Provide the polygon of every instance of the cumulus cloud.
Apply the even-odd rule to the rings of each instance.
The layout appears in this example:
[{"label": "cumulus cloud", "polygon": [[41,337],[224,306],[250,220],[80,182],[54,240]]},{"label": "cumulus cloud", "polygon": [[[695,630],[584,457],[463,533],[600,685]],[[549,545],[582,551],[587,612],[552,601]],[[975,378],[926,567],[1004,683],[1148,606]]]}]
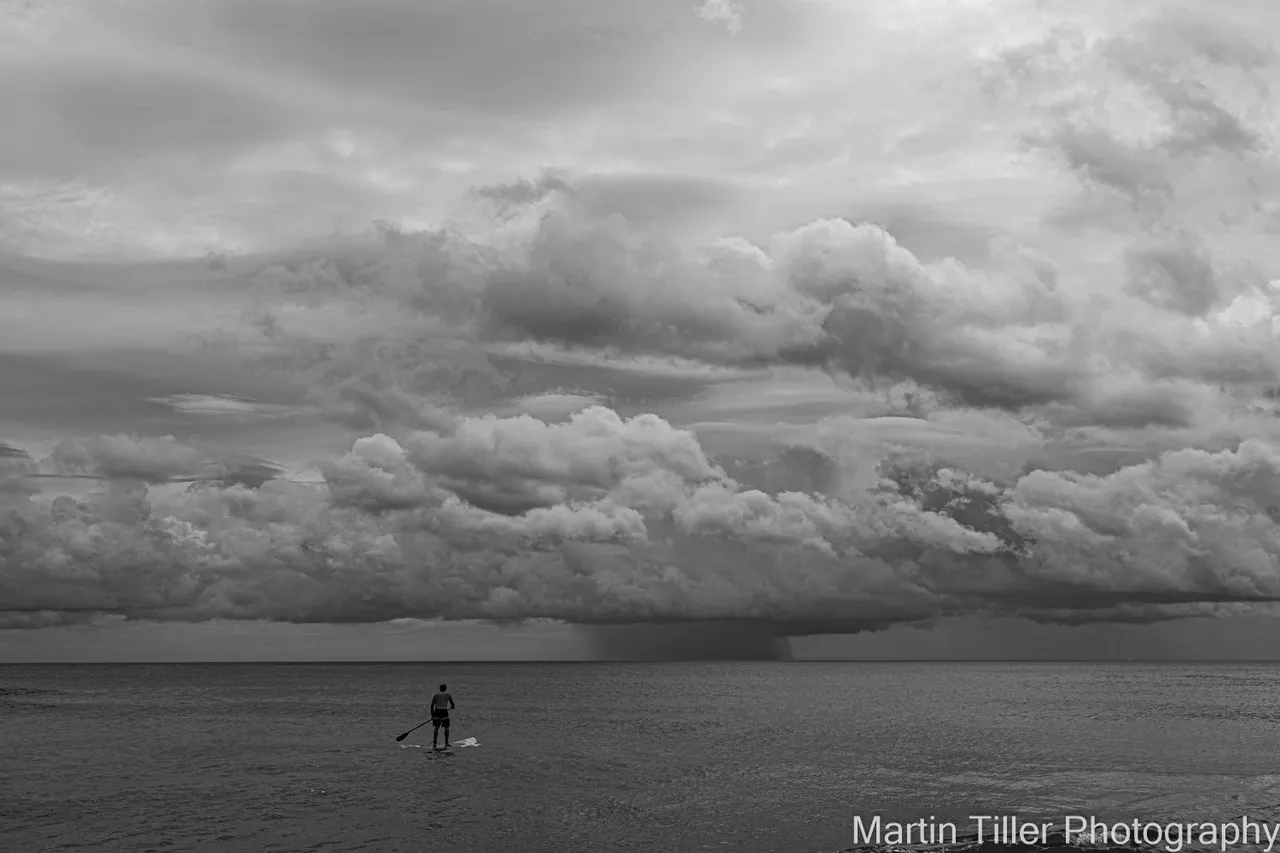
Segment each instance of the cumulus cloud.
[{"label": "cumulus cloud", "polygon": [[[122,435],[111,435],[85,439],[66,439],[57,443],[39,466],[31,465],[24,470],[33,477],[78,478],[156,484],[183,482],[221,481],[225,484],[239,484],[252,487],[279,476],[283,469],[267,461],[240,453],[219,453],[213,455],[179,441],[172,436],[153,437]],[[30,455],[12,457],[30,460]]]},{"label": "cumulus cloud", "polygon": [[[669,7],[675,58],[709,53],[707,72],[653,85],[638,69],[660,66],[655,27],[624,37],[643,4],[593,5],[571,0],[525,31],[489,2],[449,15],[387,2],[361,12],[362,38],[348,42],[350,12],[322,3],[301,29],[260,4],[214,4],[197,46],[264,58],[272,84],[248,92],[244,78],[164,52],[165,73],[140,84],[127,61],[88,86],[79,67],[46,76],[35,98],[12,73],[0,94],[34,123],[70,121],[64,144],[78,157],[96,113],[145,88],[174,115],[134,115],[151,136],[139,147],[120,145],[121,112],[97,120],[110,134],[83,181],[124,168],[174,176],[193,154],[232,163],[241,186],[276,187],[282,161],[329,181],[416,187],[375,154],[411,148],[337,127],[439,128],[441,103],[457,118],[426,159],[463,197],[448,224],[378,223],[373,232],[263,255],[220,251],[195,264],[92,268],[93,291],[61,286],[50,302],[37,269],[13,278],[24,316],[4,320],[0,394],[35,402],[34,374],[91,397],[105,428],[65,439],[72,410],[31,402],[4,430],[21,443],[59,417],[58,442],[43,456],[0,444],[0,626],[38,627],[111,617],[184,621],[374,622],[402,618],[586,623],[603,649],[653,638],[622,623],[701,623],[685,636],[745,655],[773,645],[770,635],[866,630],[966,613],[1076,624],[1236,613],[1280,598],[1278,293],[1256,201],[1274,181],[1273,55],[1229,30],[1163,14],[1120,28],[1085,17],[1001,50],[977,74],[963,27],[952,50],[935,23],[867,8],[864,42],[831,46],[804,27],[839,10],[777,12],[717,2]],[[890,30],[939,65],[884,77],[885,98],[857,102],[881,137],[834,109],[872,87],[849,86],[849,61]],[[895,107],[927,79],[963,108],[965,129],[904,119]],[[855,196],[919,179],[930,188],[895,221],[856,216]],[[309,483],[258,457],[201,448],[285,446],[306,431]],[[497,129],[559,154],[476,171]],[[0,155],[41,180],[58,180],[68,152],[19,143]],[[628,140],[602,104],[623,97],[653,125],[675,114],[688,123]],[[764,57],[767,74],[712,91],[710,71],[745,67]],[[181,10],[126,24],[156,36],[181,27]],[[191,92],[210,94],[213,112],[197,121],[180,119]],[[807,33],[822,50],[812,66],[794,63],[795,39]],[[478,53],[454,37],[477,26],[495,37]],[[9,64],[31,70],[50,60],[29,45]],[[1052,203],[990,211],[1042,190]],[[940,102],[910,101],[903,114],[946,112]],[[572,22],[588,5],[600,19],[590,33]],[[924,241],[909,223],[956,234]],[[146,315],[147,298],[186,306]],[[530,60],[520,76],[496,58]],[[892,170],[881,149],[905,152]],[[565,47],[554,62],[536,45]]]},{"label": "cumulus cloud", "polygon": [[723,476],[723,472],[706,458],[692,433],[675,429],[655,415],[643,415],[624,421],[608,408],[594,406],[573,415],[567,424],[550,425],[531,417],[465,419],[453,434],[418,433],[408,440],[409,455],[417,466],[442,482],[449,490],[483,508],[520,512],[604,493],[629,479],[646,477],[657,472],[669,472],[683,482],[702,482]]},{"label": "cumulus cloud", "polygon": [[377,434],[356,441],[350,452],[325,466],[323,471],[332,501],[339,506],[353,506],[375,511],[412,508],[426,503],[433,497],[420,471],[411,465],[403,448],[388,436]]},{"label": "cumulus cloud", "polygon": [[[1179,450],[1099,476],[1033,469],[1002,481],[946,465],[884,461],[874,482],[842,474],[859,462],[800,446],[778,455],[772,485],[745,483],[705,451],[697,435],[649,412],[626,416],[604,405],[573,406],[566,419],[468,413],[464,365],[474,358],[485,394],[508,394],[511,375],[494,366],[489,346],[521,341],[634,357],[655,355],[730,366],[808,365],[872,384],[901,382],[928,392],[932,408],[1006,409],[1040,419],[1043,428],[1187,426],[1196,420],[1186,401],[1214,402],[1202,381],[1273,381],[1267,362],[1243,363],[1248,354],[1274,358],[1271,337],[1240,337],[1240,323],[1261,322],[1239,308],[1231,326],[1202,303],[1161,304],[1145,290],[1132,302],[1162,321],[1154,330],[1122,324],[1096,329],[1096,304],[1064,293],[1052,262],[1006,243],[993,244],[987,268],[920,261],[878,226],[826,219],[780,235],[765,248],[736,240],[699,252],[633,235],[624,222],[581,222],[572,211],[545,217],[514,248],[462,247],[430,235],[401,235],[374,254],[269,269],[251,280],[276,299],[250,326],[267,346],[262,364],[308,370],[322,410],[355,430],[381,429],[321,466],[322,485],[293,484],[265,477],[253,487],[209,475],[209,457],[172,438],[103,437],[61,442],[45,462],[56,473],[105,479],[107,488],[81,499],[34,500],[34,489],[9,489],[2,600],[8,626],[42,624],[91,612],[180,620],[376,621],[399,617],[516,620],[543,617],[593,623],[701,620],[758,623],[766,630],[808,633],[975,612],[1077,622],[1202,603],[1272,601],[1280,590],[1273,555],[1280,545],[1266,480],[1279,470],[1272,445],[1254,439],[1218,452]],[[215,479],[178,495],[153,493],[144,484]],[[446,336],[434,341],[414,339],[444,316],[453,318]],[[335,324],[354,324],[357,342],[325,342]],[[366,322],[395,315],[401,325],[375,338]],[[470,274],[432,275],[462,257]],[[1178,329],[1195,354],[1170,355]]]},{"label": "cumulus cloud", "polygon": [[157,438],[121,436],[99,437],[87,440],[73,439],[64,440],[54,447],[49,460],[56,473],[106,478],[134,479],[150,482],[164,482],[177,477],[194,475],[202,466],[205,461],[197,450],[181,443],[171,436]]},{"label": "cumulus cloud", "polygon": [[1085,596],[1125,597],[1135,584],[1153,590],[1163,586],[1167,599],[1268,599],[1277,593],[1276,502],[1270,492],[1280,464],[1275,447],[1256,441],[1245,441],[1234,451],[1181,450],[1164,454],[1159,459],[1102,477],[1038,471],[1026,475],[1013,489],[1006,514],[1015,525],[1038,543],[1032,561],[1038,567],[1060,564],[1076,565],[1112,585],[1110,590],[1092,589]]},{"label": "cumulus cloud", "polygon": [[661,622],[704,619],[755,622],[771,630],[805,633],[968,612],[1109,618],[1116,608],[1275,600],[1280,594],[1280,513],[1272,497],[1280,483],[1280,454],[1257,440],[1217,453],[1184,449],[1101,476],[1035,470],[1004,483],[916,460],[886,461],[873,489],[843,482],[819,450],[794,448],[778,461],[803,470],[824,469],[824,492],[768,492],[739,483],[706,456],[696,436],[651,415],[624,419],[605,407],[592,407],[557,425],[524,416],[463,418],[450,433],[418,431],[400,443],[384,434],[357,440],[349,453],[325,468],[322,486],[269,481],[254,489],[224,482],[162,494],[144,484],[189,460],[166,442],[154,467],[131,465],[120,441],[89,441],[53,455],[91,469],[116,471],[102,490],[79,499],[34,500],[33,490],[6,490],[0,600],[9,627],[78,619],[88,612],[191,621],[246,618],[288,621],[377,621],[395,618],[563,619],[586,622]]},{"label": "cumulus cloud", "polygon": [[[900,383],[926,390],[946,404],[1039,413],[1067,424],[1187,423],[1206,398],[1199,385],[1245,382],[1275,383],[1280,376],[1268,330],[1241,334],[1241,322],[1219,312],[1233,301],[1267,292],[1260,277],[1219,262],[1177,232],[1133,246],[1114,290],[1094,293],[1065,286],[1053,259],[1004,237],[991,241],[984,258],[967,264],[948,258],[925,263],[877,224],[825,218],[778,234],[761,246],[739,238],[690,243],[617,216],[592,217],[569,194],[541,205],[536,218],[485,243],[446,230],[416,234],[388,231],[382,248],[263,269],[251,276],[264,305],[255,325],[289,356],[277,366],[314,376],[313,393],[331,415],[358,429],[429,426],[451,402],[500,410],[513,392],[511,367],[496,367],[494,357],[533,344],[597,359],[662,357],[731,368],[813,367],[881,389]],[[344,328],[356,343],[325,340]],[[608,387],[583,387],[581,393],[608,393]]]}]

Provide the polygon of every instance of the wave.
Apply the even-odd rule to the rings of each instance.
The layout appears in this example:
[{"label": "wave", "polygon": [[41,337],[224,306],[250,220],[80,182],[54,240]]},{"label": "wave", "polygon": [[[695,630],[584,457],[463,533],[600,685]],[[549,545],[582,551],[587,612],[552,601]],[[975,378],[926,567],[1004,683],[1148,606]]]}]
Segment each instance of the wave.
[{"label": "wave", "polygon": [[0,697],[25,696],[34,696],[55,694],[62,691],[52,689],[30,688],[15,687],[7,688],[0,687]]}]

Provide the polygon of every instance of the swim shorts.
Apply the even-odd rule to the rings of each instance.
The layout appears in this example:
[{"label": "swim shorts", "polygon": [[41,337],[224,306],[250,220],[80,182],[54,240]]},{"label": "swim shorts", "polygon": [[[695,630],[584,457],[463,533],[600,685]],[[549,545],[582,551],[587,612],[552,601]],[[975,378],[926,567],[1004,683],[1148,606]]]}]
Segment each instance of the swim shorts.
[{"label": "swim shorts", "polygon": [[435,725],[439,725],[448,726],[450,721],[448,711],[440,709],[434,709],[432,712],[432,720]]}]

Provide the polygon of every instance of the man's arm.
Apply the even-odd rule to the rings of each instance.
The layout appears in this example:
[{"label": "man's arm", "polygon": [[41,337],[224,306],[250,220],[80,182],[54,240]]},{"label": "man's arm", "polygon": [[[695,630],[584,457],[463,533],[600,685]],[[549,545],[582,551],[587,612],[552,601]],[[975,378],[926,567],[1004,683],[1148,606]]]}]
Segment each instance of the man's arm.
[{"label": "man's arm", "polygon": [[452,709],[456,708],[456,705],[451,694],[448,694],[448,699],[451,710]]}]

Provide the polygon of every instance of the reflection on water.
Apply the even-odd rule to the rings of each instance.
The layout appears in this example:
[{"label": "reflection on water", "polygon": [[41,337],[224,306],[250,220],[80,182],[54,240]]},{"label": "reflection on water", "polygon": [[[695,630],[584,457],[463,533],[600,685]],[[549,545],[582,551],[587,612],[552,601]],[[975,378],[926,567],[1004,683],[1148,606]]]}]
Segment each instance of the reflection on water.
[{"label": "reflection on water", "polygon": [[[24,849],[134,849],[207,845],[226,850],[298,849],[322,843],[346,850],[421,850],[427,841],[453,844],[454,850],[525,850],[715,849],[821,851],[854,846],[854,817],[907,821],[929,818],[970,826],[969,815],[992,814],[1059,823],[1071,813],[1131,821],[1280,820],[1280,777],[1277,762],[1280,668],[1271,665],[634,663],[598,664],[0,666],[0,752],[6,760],[0,790]],[[447,681],[458,702],[452,737],[477,736],[482,747],[448,754],[398,747],[394,737],[425,718],[425,705],[440,681]],[[405,741],[430,745],[429,725]]]}]

